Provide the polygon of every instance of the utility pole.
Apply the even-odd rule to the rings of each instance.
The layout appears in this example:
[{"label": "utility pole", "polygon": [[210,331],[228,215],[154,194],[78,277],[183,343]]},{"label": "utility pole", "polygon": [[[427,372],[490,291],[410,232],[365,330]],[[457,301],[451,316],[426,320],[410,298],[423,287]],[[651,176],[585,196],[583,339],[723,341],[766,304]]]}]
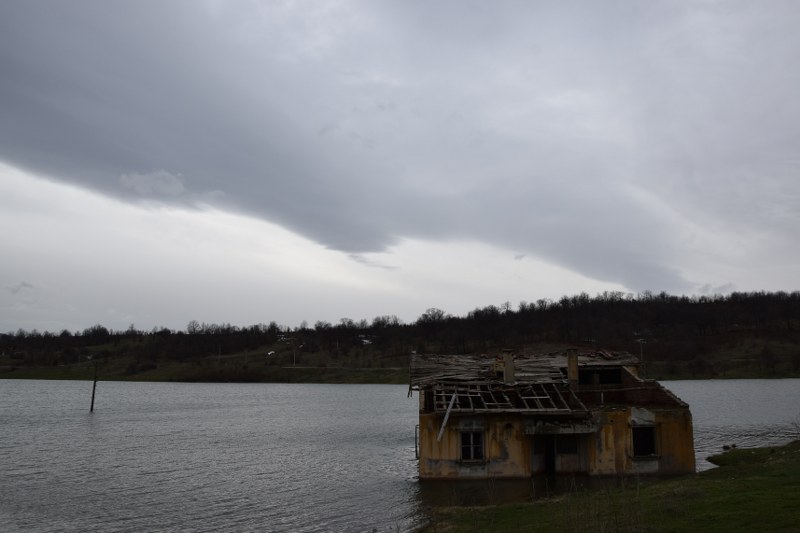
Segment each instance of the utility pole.
[{"label": "utility pole", "polygon": [[645,338],[643,338],[636,339],[640,346],[640,366],[642,377],[644,377],[645,371],[645,366],[643,356],[643,345],[647,342]]},{"label": "utility pole", "polygon": [[300,348],[304,347],[304,343],[299,345],[300,346],[296,346],[294,339],[292,340],[293,358],[293,366],[296,366],[296,352],[298,348]]}]

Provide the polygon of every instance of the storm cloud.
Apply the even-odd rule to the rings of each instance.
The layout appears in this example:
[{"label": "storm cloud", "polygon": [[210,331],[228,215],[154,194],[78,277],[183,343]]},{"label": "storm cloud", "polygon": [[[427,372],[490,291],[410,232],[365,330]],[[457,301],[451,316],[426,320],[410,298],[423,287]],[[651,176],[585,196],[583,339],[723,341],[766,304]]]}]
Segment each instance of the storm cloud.
[{"label": "storm cloud", "polygon": [[439,242],[474,241],[509,249],[509,260],[541,259],[590,278],[638,290],[698,291],[703,286],[743,285],[738,279],[707,279],[716,261],[744,266],[768,261],[786,268],[797,266],[800,225],[800,108],[795,93],[800,84],[800,36],[794,27],[800,10],[795,2],[471,2],[61,2],[4,1],[0,6],[0,161],[129,202],[154,201],[188,208],[210,206],[275,223],[362,263],[393,266],[367,257],[410,239]]}]

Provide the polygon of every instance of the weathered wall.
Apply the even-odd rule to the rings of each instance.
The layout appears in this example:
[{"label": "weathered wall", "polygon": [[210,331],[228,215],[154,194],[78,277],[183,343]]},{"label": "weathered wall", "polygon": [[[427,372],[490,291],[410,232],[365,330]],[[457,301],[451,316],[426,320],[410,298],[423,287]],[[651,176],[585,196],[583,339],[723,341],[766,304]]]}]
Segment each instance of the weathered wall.
[{"label": "weathered wall", "polygon": [[656,423],[659,430],[658,434],[659,442],[659,473],[672,474],[695,472],[695,457],[693,443],[693,431],[691,414],[688,409],[676,410],[668,410],[656,410]]},{"label": "weathered wall", "polygon": [[[518,477],[528,477],[534,474],[545,473],[546,467],[543,443],[539,443],[537,453],[533,450],[537,448],[535,439],[544,437],[525,434],[526,417],[515,414],[483,416],[451,416],[441,440],[436,441],[443,417],[432,413],[422,413],[420,417],[419,473],[421,478]],[[594,441],[594,435],[576,435],[578,446],[574,453],[555,453],[554,464],[556,473],[588,473],[590,463],[587,449]],[[483,461],[461,461],[461,431],[483,431],[485,441]]]},{"label": "weathered wall", "polygon": [[[599,428],[589,452],[590,473],[597,475],[644,473],[674,474],[694,472],[695,466],[692,420],[688,409],[647,409],[626,407],[605,408],[594,415]],[[648,457],[634,457],[633,448],[632,429],[637,423],[655,426],[656,446],[656,454]]]},{"label": "weathered wall", "polygon": [[[530,438],[524,434],[524,425],[519,415],[469,416],[451,416],[440,441],[436,441],[443,417],[432,413],[420,414],[420,427],[419,472],[420,478],[489,477],[526,477],[530,475],[531,469],[530,465],[531,449]],[[484,447],[485,457],[483,461],[461,461],[461,431],[482,431],[484,435]]]},{"label": "weathered wall", "polygon": [[[593,475],[644,474],[674,474],[695,472],[692,421],[688,408],[647,408],[623,406],[607,406],[594,411],[593,423],[598,430],[593,434],[577,435],[577,453],[556,453],[553,462],[555,473],[587,473]],[[436,440],[444,416],[433,413],[420,413],[419,458],[419,478],[522,477],[545,473],[547,469],[544,447],[546,436],[526,434],[525,428],[532,420],[517,414],[465,415],[451,415],[440,442]],[[484,459],[477,461],[461,461],[461,431],[481,431],[484,439]],[[634,458],[633,427],[655,427],[655,454]]]}]

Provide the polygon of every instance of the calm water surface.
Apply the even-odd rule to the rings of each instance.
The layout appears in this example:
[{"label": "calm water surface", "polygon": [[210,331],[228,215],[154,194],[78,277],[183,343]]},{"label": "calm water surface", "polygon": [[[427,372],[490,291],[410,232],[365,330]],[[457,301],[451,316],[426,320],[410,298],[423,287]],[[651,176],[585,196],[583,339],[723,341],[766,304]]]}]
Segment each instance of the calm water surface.
[{"label": "calm water surface", "polygon": [[696,458],[698,472],[715,466],[705,460],[708,456],[722,452],[722,446],[752,447],[783,444],[800,437],[800,379],[742,379],[738,380],[705,380],[665,381],[661,383],[690,405],[693,419]]},{"label": "calm water surface", "polygon": [[413,524],[417,489],[413,442],[415,401],[407,398],[405,386],[249,385],[99,382],[94,414],[88,414],[91,382],[0,381],[0,528],[30,531],[352,531],[409,529]]},{"label": "calm water surface", "polygon": [[[426,506],[464,502],[460,486],[417,483],[414,445],[417,399],[406,398],[407,386],[376,385],[200,384],[99,382],[95,413],[88,413],[91,390],[90,382],[0,380],[0,522],[4,531],[407,531],[420,523]],[[692,406],[699,470],[711,466],[701,459],[728,444],[751,446],[786,442],[796,430],[793,422],[800,414],[800,380],[681,381],[664,383]]]}]

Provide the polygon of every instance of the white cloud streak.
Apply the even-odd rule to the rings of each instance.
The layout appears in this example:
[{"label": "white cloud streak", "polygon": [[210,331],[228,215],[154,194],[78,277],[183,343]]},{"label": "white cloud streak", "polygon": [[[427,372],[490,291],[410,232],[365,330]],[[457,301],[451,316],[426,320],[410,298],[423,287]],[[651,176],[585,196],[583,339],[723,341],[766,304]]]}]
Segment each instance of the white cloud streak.
[{"label": "white cloud streak", "polygon": [[[334,322],[345,316],[358,319],[393,313],[410,322],[433,304],[462,315],[478,305],[520,300],[521,285],[530,296],[559,298],[558,287],[567,285],[584,291],[618,290],[622,287],[599,283],[551,265],[515,261],[511,252],[482,244],[405,241],[384,252],[354,256],[323,247],[274,224],[209,208],[201,210],[127,204],[78,188],[49,181],[0,164],[0,224],[18,231],[2,233],[0,244],[10,258],[0,266],[0,280],[8,290],[0,294],[0,330],[31,329],[81,329],[97,322],[122,330],[132,323],[147,329],[160,325],[181,330],[189,320],[247,325],[274,320],[290,325],[319,320]],[[24,275],[31,282],[5,283]]]}]

